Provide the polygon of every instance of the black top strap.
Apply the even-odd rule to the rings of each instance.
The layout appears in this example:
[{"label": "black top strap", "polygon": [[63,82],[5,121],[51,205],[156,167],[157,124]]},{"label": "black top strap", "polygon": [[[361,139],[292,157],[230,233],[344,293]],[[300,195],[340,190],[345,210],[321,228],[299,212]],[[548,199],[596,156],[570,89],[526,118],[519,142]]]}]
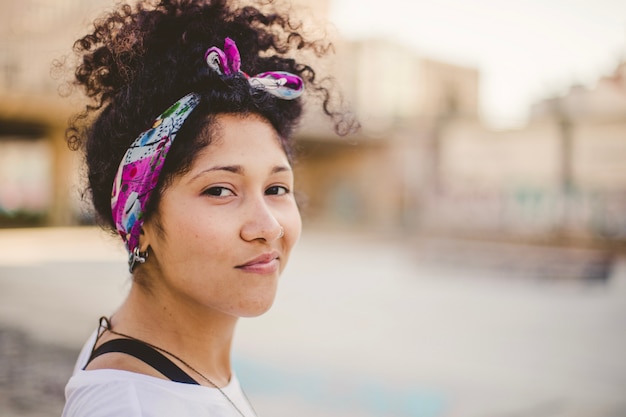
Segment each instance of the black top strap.
[{"label": "black top strap", "polygon": [[158,371],[172,381],[177,382],[199,385],[195,380],[169,359],[155,349],[140,341],[121,338],[123,339],[114,339],[106,342],[93,351],[84,369],[85,369],[90,362],[97,357],[106,353],[116,352],[130,355],[142,361]]}]

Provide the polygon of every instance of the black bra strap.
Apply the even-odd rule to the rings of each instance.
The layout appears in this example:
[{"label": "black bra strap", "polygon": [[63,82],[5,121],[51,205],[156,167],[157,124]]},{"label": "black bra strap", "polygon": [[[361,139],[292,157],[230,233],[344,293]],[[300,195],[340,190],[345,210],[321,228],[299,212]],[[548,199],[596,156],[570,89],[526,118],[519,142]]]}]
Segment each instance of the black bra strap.
[{"label": "black bra strap", "polygon": [[128,354],[140,360],[149,365],[172,381],[197,385],[200,385],[178,366],[165,356],[153,348],[140,341],[129,339],[114,339],[104,343],[93,351],[84,369],[85,369],[90,362],[97,357],[106,353],[115,352]]}]

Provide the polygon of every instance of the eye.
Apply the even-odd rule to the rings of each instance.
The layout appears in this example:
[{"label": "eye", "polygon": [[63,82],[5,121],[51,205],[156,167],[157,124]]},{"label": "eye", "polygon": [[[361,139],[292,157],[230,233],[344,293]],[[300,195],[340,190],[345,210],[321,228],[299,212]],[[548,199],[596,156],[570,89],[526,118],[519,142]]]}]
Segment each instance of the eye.
[{"label": "eye", "polygon": [[271,186],[266,190],[265,194],[268,195],[282,195],[287,194],[291,191],[289,189],[283,186]]},{"label": "eye", "polygon": [[234,192],[231,190],[225,187],[219,187],[215,186],[217,187],[211,187],[207,189],[202,194],[217,197],[223,197],[234,196]]}]

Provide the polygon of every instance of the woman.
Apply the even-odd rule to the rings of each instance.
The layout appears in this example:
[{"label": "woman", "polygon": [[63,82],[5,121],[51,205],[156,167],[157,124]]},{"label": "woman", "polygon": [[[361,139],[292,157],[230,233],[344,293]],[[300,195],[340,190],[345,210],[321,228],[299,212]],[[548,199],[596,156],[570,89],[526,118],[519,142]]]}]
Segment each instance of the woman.
[{"label": "woman", "polygon": [[68,129],[70,145],[85,150],[90,193],[99,219],[123,239],[129,254],[129,267],[133,280],[127,299],[110,318],[103,318],[95,335],[87,342],[77,362],[77,369],[66,387],[65,416],[255,416],[230,366],[231,342],[238,318],[261,315],[273,305],[278,279],[301,232],[301,222],[294,195],[291,136],[303,110],[300,97],[305,85],[324,98],[324,111],[338,123],[342,114],[328,110],[329,91],[316,83],[314,69],[287,56],[295,48],[325,53],[324,45],[304,40],[284,16],[250,7],[234,9],[224,0],[161,0],[156,6],[145,2],[133,7],[125,5],[97,22],[93,32],[75,42],[75,49],[82,60],[76,71],[76,81],[93,101]]}]

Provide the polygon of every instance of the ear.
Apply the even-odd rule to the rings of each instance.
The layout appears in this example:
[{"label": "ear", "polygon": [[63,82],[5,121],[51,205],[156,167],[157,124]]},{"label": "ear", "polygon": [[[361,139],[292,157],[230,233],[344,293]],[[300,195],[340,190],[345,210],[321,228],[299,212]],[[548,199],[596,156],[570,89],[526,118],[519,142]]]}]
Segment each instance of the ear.
[{"label": "ear", "polygon": [[152,222],[145,222],[141,228],[139,239],[139,248],[140,252],[147,252],[148,248],[149,248],[154,237],[155,228]]}]

